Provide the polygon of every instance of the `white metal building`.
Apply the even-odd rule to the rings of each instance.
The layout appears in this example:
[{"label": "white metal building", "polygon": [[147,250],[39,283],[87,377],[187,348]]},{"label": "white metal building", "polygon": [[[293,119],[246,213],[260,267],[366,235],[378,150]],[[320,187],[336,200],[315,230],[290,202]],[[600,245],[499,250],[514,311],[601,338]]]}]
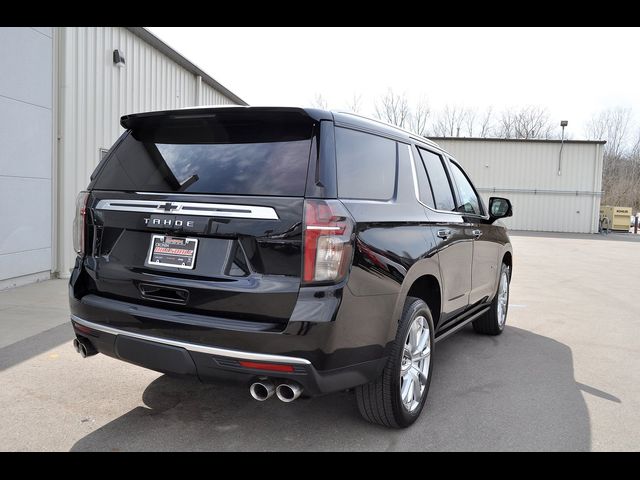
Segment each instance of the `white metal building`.
[{"label": "white metal building", "polygon": [[513,204],[514,216],[504,220],[508,227],[515,230],[585,233],[594,233],[598,231],[599,210],[601,197],[604,141],[564,141],[563,146],[560,140],[489,139],[481,138],[448,138],[431,138],[456,158],[469,174],[486,203],[490,196],[501,196],[509,198]]},{"label": "white metal building", "polygon": [[[127,113],[202,105],[225,104],[247,105],[244,101],[142,27],[0,27],[0,57],[3,61],[0,77],[0,222],[0,289],[49,278],[52,274],[67,277],[75,257],[71,237],[75,195],[88,184],[90,175],[103,154],[122,132],[119,121],[120,116]],[[124,65],[118,65],[115,50],[124,58]]]}]

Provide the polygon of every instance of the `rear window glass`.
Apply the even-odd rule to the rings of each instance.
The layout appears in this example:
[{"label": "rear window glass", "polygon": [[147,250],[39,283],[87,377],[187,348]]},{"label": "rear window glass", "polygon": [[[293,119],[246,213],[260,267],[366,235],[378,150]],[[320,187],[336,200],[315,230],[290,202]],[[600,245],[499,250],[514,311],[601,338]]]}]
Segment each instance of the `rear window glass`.
[{"label": "rear window glass", "polygon": [[388,200],[392,198],[394,194],[396,181],[396,142],[382,137],[344,128],[336,128],[336,147],[338,182],[338,193],[340,197],[359,199]]},{"label": "rear window glass", "polygon": [[183,122],[185,124],[134,130],[111,152],[95,181],[93,188],[104,190],[252,195],[304,196],[312,133],[312,126],[296,125],[293,129],[286,125],[243,124],[239,127],[201,124],[195,125]]}]

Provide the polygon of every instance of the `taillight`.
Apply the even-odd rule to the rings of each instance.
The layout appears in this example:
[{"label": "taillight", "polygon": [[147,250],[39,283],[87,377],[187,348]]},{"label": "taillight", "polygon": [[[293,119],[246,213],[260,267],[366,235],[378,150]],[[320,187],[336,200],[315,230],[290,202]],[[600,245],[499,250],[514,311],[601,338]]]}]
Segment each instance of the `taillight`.
[{"label": "taillight", "polygon": [[83,191],[78,194],[76,201],[75,217],[73,224],[73,242],[74,250],[80,255],[84,255],[85,251],[86,214],[86,206],[89,194],[88,192]]},{"label": "taillight", "polygon": [[328,282],[338,282],[346,276],[352,256],[352,243],[353,221],[343,204],[337,200],[310,200],[305,200],[304,209],[304,224],[303,283]]}]

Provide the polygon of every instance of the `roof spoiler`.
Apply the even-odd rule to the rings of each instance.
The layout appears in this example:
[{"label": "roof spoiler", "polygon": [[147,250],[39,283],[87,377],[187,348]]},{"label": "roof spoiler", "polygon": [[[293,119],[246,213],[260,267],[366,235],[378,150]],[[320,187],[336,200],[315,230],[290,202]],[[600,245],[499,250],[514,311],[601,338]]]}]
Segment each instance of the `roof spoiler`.
[{"label": "roof spoiler", "polygon": [[258,117],[266,118],[273,114],[274,119],[281,117],[291,118],[297,116],[317,121],[334,119],[329,111],[317,109],[307,109],[292,107],[256,107],[234,106],[218,106],[216,107],[200,107],[148,112],[131,114],[122,116],[120,120],[121,126],[126,129],[133,129],[145,126],[151,126],[169,120],[217,118],[230,120],[250,117],[254,114]]}]

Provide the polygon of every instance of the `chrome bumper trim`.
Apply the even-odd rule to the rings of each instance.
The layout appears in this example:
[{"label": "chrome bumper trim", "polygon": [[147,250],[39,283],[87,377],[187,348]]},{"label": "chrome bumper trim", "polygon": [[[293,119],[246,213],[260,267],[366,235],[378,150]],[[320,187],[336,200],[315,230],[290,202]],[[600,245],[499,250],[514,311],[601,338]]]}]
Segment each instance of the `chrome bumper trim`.
[{"label": "chrome bumper trim", "polygon": [[148,341],[183,348],[190,351],[244,360],[290,364],[309,365],[312,363],[304,358],[240,351],[191,343],[175,340],[160,338],[138,333],[131,332],[91,322],[83,319],[75,315],[71,315],[71,320],[81,325],[91,329],[113,335],[121,335]]}]

